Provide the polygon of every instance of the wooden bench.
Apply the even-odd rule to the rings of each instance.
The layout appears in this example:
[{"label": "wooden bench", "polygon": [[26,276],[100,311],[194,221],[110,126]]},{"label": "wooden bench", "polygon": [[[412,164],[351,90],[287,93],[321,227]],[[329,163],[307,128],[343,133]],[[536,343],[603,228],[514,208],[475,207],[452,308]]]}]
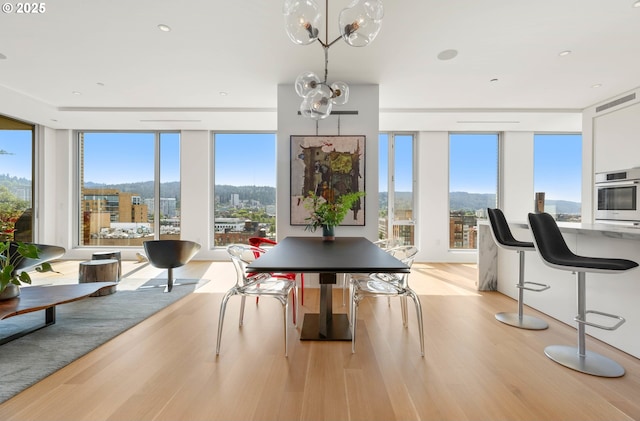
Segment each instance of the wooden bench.
[{"label": "wooden bench", "polygon": [[20,289],[20,296],[12,299],[0,301],[0,320],[19,315],[42,310],[45,310],[45,320],[44,324],[30,328],[0,339],[0,345],[4,344],[18,338],[55,323],[55,309],[57,305],[68,303],[85,298],[98,291],[104,288],[110,288],[115,286],[117,282],[97,282],[93,283],[56,285],[50,286],[36,286],[24,287]]}]

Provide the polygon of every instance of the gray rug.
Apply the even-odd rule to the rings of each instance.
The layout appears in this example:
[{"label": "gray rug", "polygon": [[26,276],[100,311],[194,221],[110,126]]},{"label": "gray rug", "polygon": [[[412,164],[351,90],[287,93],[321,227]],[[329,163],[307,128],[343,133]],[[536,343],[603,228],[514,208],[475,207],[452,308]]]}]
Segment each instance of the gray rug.
[{"label": "gray rug", "polygon": [[[148,281],[137,279],[122,279],[115,294],[99,297],[91,297],[56,307],[56,323],[23,337],[0,346],[0,351],[6,358],[0,358],[0,403],[4,401],[70,363],[167,306],[192,292],[209,280],[178,279],[171,293],[163,293],[166,279],[152,279]],[[6,337],[16,332],[44,323],[44,310],[0,320],[0,337]]]}]

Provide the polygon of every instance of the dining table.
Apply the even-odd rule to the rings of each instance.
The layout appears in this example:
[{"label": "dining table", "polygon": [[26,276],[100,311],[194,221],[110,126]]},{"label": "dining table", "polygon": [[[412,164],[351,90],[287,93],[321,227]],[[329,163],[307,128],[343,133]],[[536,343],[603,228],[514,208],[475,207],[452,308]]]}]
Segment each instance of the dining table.
[{"label": "dining table", "polygon": [[337,237],[332,241],[325,241],[320,237],[308,237],[288,236],[249,265],[246,269],[252,272],[275,273],[319,273],[320,303],[319,313],[308,313],[304,315],[300,337],[301,340],[351,340],[351,333],[348,315],[341,313],[333,314],[332,286],[337,283],[337,273],[409,273],[410,267],[383,250],[365,237]]}]

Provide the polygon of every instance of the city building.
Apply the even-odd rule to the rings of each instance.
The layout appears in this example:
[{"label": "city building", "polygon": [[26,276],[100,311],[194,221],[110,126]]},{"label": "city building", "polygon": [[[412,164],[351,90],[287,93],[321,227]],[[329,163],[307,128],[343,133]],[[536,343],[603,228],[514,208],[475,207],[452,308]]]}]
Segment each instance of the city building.
[{"label": "city building", "polygon": [[[178,216],[177,207],[177,198],[172,198],[160,197],[160,213],[163,218],[174,218]],[[152,198],[145,198],[144,201],[147,206],[147,209],[150,216],[153,213],[155,200]]]},{"label": "city building", "polygon": [[[82,238],[85,245],[94,244],[93,240],[101,236],[101,233],[107,233],[119,224],[134,225],[134,232],[139,228],[135,224],[144,224],[148,227],[148,214],[147,205],[142,203],[140,196],[134,193],[128,192],[123,192],[116,189],[84,189],[81,207],[83,211]],[[116,234],[115,237],[121,237],[121,234]]]}]

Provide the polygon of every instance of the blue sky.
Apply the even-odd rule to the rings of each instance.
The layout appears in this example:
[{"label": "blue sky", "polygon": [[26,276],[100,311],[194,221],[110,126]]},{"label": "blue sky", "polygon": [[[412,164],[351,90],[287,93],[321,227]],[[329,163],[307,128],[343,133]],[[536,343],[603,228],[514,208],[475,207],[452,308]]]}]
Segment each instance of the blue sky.
[{"label": "blue sky", "polygon": [[545,199],[550,200],[558,199],[581,202],[582,154],[582,134],[555,135],[537,134],[534,138],[534,192],[545,192]]},{"label": "blue sky", "polygon": [[[237,185],[276,186],[276,157],[275,153],[276,133],[263,134],[253,133],[234,134],[216,133],[215,138],[215,185]],[[243,162],[239,166],[238,162]]]},{"label": "blue sky", "polygon": [[449,158],[450,170],[449,191],[454,192],[485,193],[497,193],[498,145],[498,134],[492,133],[490,134],[450,134],[450,141]]},{"label": "blue sky", "polygon": [[[535,134],[534,139],[534,192],[546,192],[546,200],[567,200],[577,202],[581,202],[581,163],[582,159],[581,148],[582,138],[581,134]],[[464,191],[474,193],[495,193],[497,188],[497,134],[452,134],[450,145],[450,191]]]},{"label": "blue sky", "polygon": [[[85,137],[85,181],[112,184],[153,180],[154,169],[153,164],[154,133],[96,133],[86,132]],[[262,134],[256,133],[232,134],[218,133],[216,137],[215,150],[215,168],[216,184],[276,186],[275,133]],[[536,134],[534,140],[534,191],[545,191],[547,199],[561,199],[579,202],[581,177],[581,134],[556,135]],[[496,192],[497,134],[452,134],[450,153],[452,159],[450,191],[464,191],[476,193]],[[0,149],[10,153],[0,155],[0,173],[31,178],[31,135],[29,131],[4,131],[0,132]],[[163,182],[179,181],[179,133],[162,133],[161,138],[161,176]],[[411,156],[409,136],[396,136],[396,191],[411,191],[411,162],[406,158]],[[386,133],[380,136],[380,175],[387,173]],[[387,191],[386,176],[379,179],[381,191]],[[236,164],[239,160],[244,163],[240,166]]]},{"label": "blue sky", "polygon": [[31,131],[17,130],[0,130],[0,150],[4,151],[0,156],[0,173],[23,178],[31,179],[32,175],[32,138]]},{"label": "blue sky", "polygon": [[[412,147],[412,135],[395,135],[395,159],[396,159],[394,179],[395,191],[402,192],[411,192],[413,176],[412,171],[412,158],[413,154]],[[388,175],[389,168],[388,161],[388,148],[389,136],[385,133],[379,134],[379,191],[384,192],[388,191]]]},{"label": "blue sky", "polygon": [[[84,181],[108,184],[113,184],[149,181],[154,180],[154,147],[155,137],[154,133],[99,133],[85,132],[84,137]],[[161,138],[161,174],[162,182],[179,181],[179,133],[162,133]]]}]

